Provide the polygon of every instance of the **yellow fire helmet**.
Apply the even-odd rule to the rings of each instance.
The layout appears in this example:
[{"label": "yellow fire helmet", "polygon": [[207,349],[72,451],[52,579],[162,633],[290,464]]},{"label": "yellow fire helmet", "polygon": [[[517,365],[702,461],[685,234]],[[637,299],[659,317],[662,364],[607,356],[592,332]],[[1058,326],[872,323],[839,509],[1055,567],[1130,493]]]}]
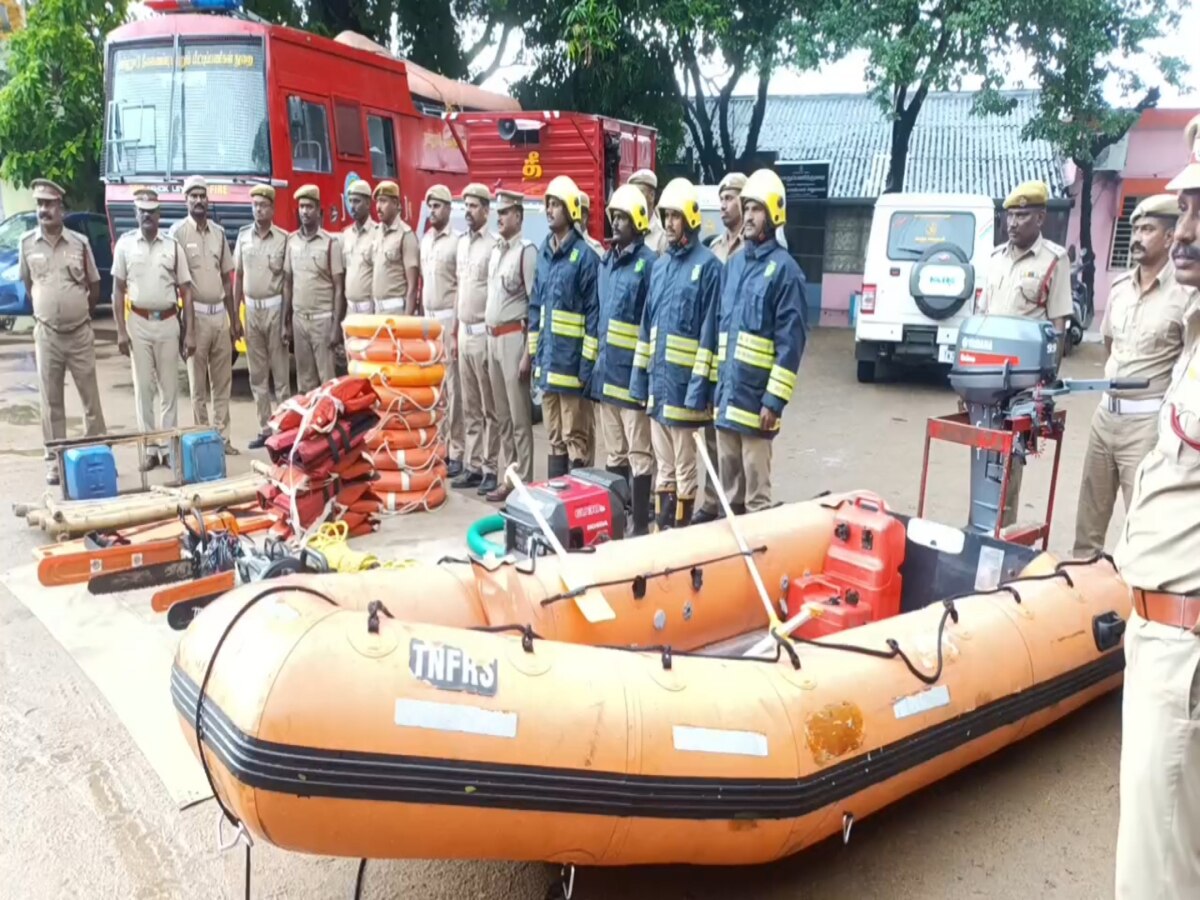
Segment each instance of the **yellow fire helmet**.
[{"label": "yellow fire helmet", "polygon": [[786,194],[784,186],[778,175],[770,169],[759,169],[750,175],[741,192],[740,199],[743,205],[749,200],[756,201],[764,206],[771,222],[776,227],[784,225],[786,221]]},{"label": "yellow fire helmet", "polygon": [[683,216],[688,228],[694,230],[699,229],[702,220],[696,187],[685,178],[675,178],[666,185],[658,202],[658,212],[673,211],[678,212]]},{"label": "yellow fire helmet", "polygon": [[621,212],[629,216],[636,231],[641,234],[648,233],[650,226],[650,220],[648,207],[643,193],[636,185],[626,184],[619,187],[613,192],[607,207],[607,213],[611,222],[614,212]]},{"label": "yellow fire helmet", "polygon": [[545,193],[546,198],[554,197],[564,204],[572,221],[577,222],[581,221],[582,215],[582,205],[579,188],[570,176],[560,175],[553,178],[547,186]]}]

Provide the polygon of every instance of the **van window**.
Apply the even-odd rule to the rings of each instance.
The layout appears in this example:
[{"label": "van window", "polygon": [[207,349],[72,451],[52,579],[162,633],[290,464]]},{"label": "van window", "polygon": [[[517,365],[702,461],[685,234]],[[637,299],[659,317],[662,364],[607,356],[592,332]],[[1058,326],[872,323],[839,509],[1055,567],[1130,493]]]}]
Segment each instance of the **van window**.
[{"label": "van window", "polygon": [[294,171],[317,172],[332,172],[332,165],[330,155],[328,125],[325,106],[289,96],[289,119],[293,156],[293,167]]},{"label": "van window", "polygon": [[365,152],[359,104],[344,99],[334,99],[334,117],[337,149],[340,156],[345,157],[364,158]]},{"label": "van window", "polygon": [[372,169],[374,178],[393,179],[397,176],[392,118],[368,115],[367,119]]},{"label": "van window", "polygon": [[943,243],[950,243],[962,250],[968,260],[973,256],[975,237],[975,216],[969,212],[934,212],[900,211],[892,214],[889,226],[887,249],[888,259],[894,261],[916,261],[929,247]]}]

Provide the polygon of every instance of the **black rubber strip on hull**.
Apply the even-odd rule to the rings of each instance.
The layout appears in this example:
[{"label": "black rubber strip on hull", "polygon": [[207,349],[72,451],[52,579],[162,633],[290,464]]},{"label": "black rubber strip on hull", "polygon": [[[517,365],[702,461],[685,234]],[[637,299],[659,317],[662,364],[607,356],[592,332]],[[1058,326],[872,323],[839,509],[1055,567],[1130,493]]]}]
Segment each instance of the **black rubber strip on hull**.
[{"label": "black rubber strip on hull", "polygon": [[[205,699],[202,717],[205,744],[237,780],[248,787],[301,797],[319,797],[645,818],[711,820],[796,818],[846,798],[1073,697],[1123,671],[1124,651],[1119,647],[1088,664],[1022,692],[992,702],[973,711],[922,730],[906,738],[797,779],[709,778],[631,775],[539,766],[513,765],[301,747],[259,740],[240,731],[211,699]],[[175,665],[170,686],[176,710],[189,724],[194,720],[198,686]]]}]

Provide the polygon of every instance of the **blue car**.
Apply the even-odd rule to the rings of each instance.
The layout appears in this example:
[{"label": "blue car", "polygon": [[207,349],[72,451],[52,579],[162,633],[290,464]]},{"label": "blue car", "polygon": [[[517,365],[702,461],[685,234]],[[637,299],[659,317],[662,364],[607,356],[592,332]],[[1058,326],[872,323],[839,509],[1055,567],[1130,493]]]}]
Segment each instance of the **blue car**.
[{"label": "blue car", "polygon": [[[0,222],[0,317],[32,316],[32,307],[19,274],[19,242],[22,235],[37,226],[36,212],[30,211],[15,214]],[[70,212],[65,215],[65,225],[88,238],[101,276],[101,299],[106,303],[111,296],[111,279],[112,247],[107,219],[101,214],[90,212]]]}]

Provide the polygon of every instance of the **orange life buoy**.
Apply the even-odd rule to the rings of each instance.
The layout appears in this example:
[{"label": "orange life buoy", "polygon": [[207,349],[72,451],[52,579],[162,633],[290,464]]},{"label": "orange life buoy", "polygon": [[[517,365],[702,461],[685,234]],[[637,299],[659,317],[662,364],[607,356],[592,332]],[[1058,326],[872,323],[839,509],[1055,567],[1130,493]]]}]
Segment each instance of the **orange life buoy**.
[{"label": "orange life buoy", "polygon": [[448,499],[444,483],[439,481],[422,490],[402,492],[389,492],[376,489],[375,494],[380,500],[380,512],[388,514],[403,514],[420,511],[429,511],[442,505]]},{"label": "orange life buoy", "polygon": [[439,443],[428,446],[410,449],[394,449],[386,447],[376,450],[364,450],[364,457],[372,462],[377,471],[399,471],[403,470],[418,471],[429,469],[445,458],[446,448],[445,443]]},{"label": "orange life buoy", "polygon": [[395,412],[407,415],[416,412],[429,412],[435,410],[441,395],[440,387],[427,386],[409,387],[399,387],[384,385],[372,380],[372,387],[381,400],[380,415],[385,416],[390,413]]},{"label": "orange life buoy", "polygon": [[359,314],[348,314],[342,322],[342,329],[345,336],[372,339],[378,337],[387,337],[393,340],[402,339],[439,339],[444,331],[442,325],[437,319],[418,316]]},{"label": "orange life buoy", "polygon": [[358,360],[350,360],[348,364],[349,375],[370,378],[373,385],[382,385],[392,387],[433,386],[440,385],[445,377],[445,367],[440,364],[421,365],[402,363],[369,362]]},{"label": "orange life buoy", "polygon": [[376,451],[383,450],[407,450],[430,446],[438,441],[440,436],[438,429],[434,428],[429,429],[420,428],[416,429],[385,430],[381,429],[374,430],[366,436],[365,443],[368,450]]},{"label": "orange life buoy", "polygon": [[416,410],[407,412],[389,411],[381,415],[377,426],[377,430],[401,431],[414,429],[431,428],[440,424],[444,417],[442,411],[436,410]]},{"label": "orange life buoy", "polygon": [[442,362],[445,358],[445,347],[440,339],[403,339],[394,340],[385,335],[373,339],[361,337],[347,337],[345,343],[346,355],[349,360],[376,362],[426,364]]},{"label": "orange life buoy", "polygon": [[447,477],[447,469],[441,462],[423,471],[399,471],[381,470],[376,473],[376,480],[372,481],[371,492],[380,498],[386,494],[403,494],[411,492],[423,492],[436,483],[444,483]]}]

